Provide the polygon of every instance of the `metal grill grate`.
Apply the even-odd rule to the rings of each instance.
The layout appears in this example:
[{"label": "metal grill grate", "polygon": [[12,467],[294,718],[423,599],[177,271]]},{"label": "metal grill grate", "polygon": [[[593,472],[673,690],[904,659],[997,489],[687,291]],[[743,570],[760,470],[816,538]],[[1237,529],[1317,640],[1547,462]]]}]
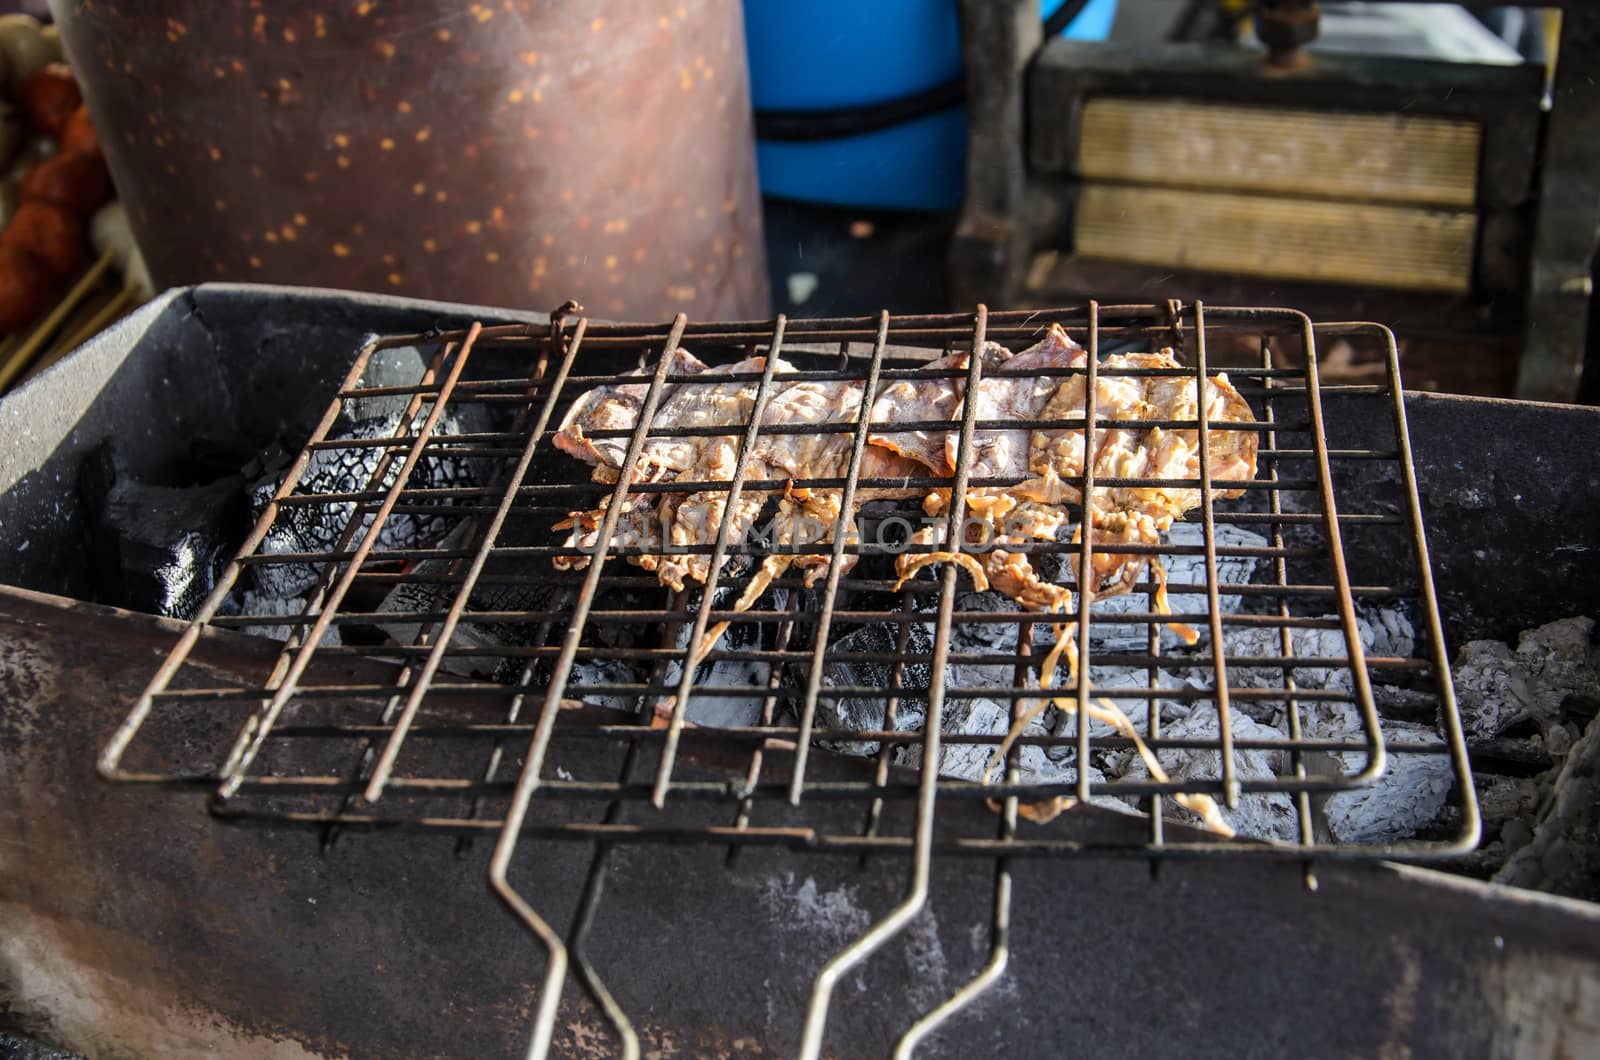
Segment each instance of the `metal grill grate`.
[{"label": "metal grill grate", "polygon": [[[909,856],[913,872],[905,901],[820,973],[803,1050],[818,1051],[832,982],[901,928],[925,900],[930,858],[948,852],[996,859],[994,954],[1003,963],[1012,854],[1432,857],[1472,849],[1478,820],[1431,582],[1392,336],[1376,324],[1317,325],[1292,310],[1090,306],[1060,311],[714,324],[604,325],[558,314],[553,325],[379,338],[365,348],[236,559],[103,754],[101,769],[110,779],[209,786],[218,812],[247,820],[496,835],[493,882],[550,953],[534,1046],[549,1042],[569,945],[578,948],[604,876],[605,850],[619,844],[666,840]],[[897,587],[888,556],[906,547],[865,530],[921,515],[915,500],[871,502],[860,535],[787,546],[737,538],[726,515],[739,496],[842,488],[846,513],[859,490],[903,484],[861,476],[868,424],[763,425],[759,411],[791,381],[862,380],[869,395],[894,379],[961,376],[970,395],[986,367],[977,356],[957,373],[925,366],[935,356],[996,342],[1018,351],[1041,337],[1056,322],[1091,351],[1085,367],[1037,374],[1107,376],[1229,374],[1257,422],[1140,421],[1140,427],[1199,431],[1202,477],[1193,483],[1094,478],[1091,465],[1080,486],[1174,485],[1199,490],[1202,503],[1159,545],[1115,547],[1197,573],[1171,582],[1178,613],[1162,614],[1147,574],[1128,596],[1049,615],[969,591],[958,567],[945,563]],[[629,370],[644,387],[639,429],[618,431],[632,467],[648,438],[737,436],[740,458],[730,481],[602,484],[550,442],[573,399]],[[1395,842],[1340,842],[1318,824],[1325,799],[1372,784],[1410,755],[1448,762],[1459,810],[1456,834]],[[684,550],[711,556],[708,584],[672,592],[627,560],[659,546],[611,548],[627,497],[701,490],[729,494],[716,538]],[[712,366],[765,352],[753,413],[738,424],[649,430],[680,344]],[[507,880],[520,837],[592,840],[598,852],[575,935],[564,943]],[[292,633],[274,667],[250,687],[220,687],[187,659],[203,630],[288,625]],[[760,433],[846,432],[853,448],[844,477],[795,481],[751,478],[745,464]],[[1268,799],[1286,821],[1278,842],[1231,842],[1163,818],[1175,796],[1214,795],[1230,808]],[[1057,709],[1005,750],[1005,775],[980,784],[967,767],[996,753],[1007,725],[1041,698],[1036,679],[1052,638],[1074,630],[1080,664]],[[954,476],[910,479],[920,490],[949,489],[948,537],[958,540],[968,490],[1013,483],[971,475],[974,436],[991,424],[965,399],[957,422],[919,425],[960,433]],[[1189,764],[1162,781],[1134,768],[1110,777],[1099,766],[1135,757],[1127,737],[1089,725],[1085,708],[1105,697],[1124,705],[1155,752]],[[1380,385],[1322,387],[1315,372],[1317,340],[1334,336],[1373,343],[1387,355]],[[286,569],[308,570],[313,586],[298,617],[225,614],[239,587]],[[1323,397],[1391,406],[1394,436],[1331,447]],[[1259,433],[1259,474],[1252,482],[1212,482],[1206,436],[1225,429]],[[731,603],[773,551],[832,557],[825,577],[811,588],[787,572],[743,612]],[[605,504],[601,550],[584,570],[555,570],[553,558],[578,555],[551,526],[572,512]],[[1033,544],[1032,560],[1075,590],[1100,546],[1086,520],[1077,540]],[[1144,809],[1137,827],[1085,828],[1093,807],[1035,824],[1026,808],[1062,796]],[[273,529],[311,516],[342,528],[328,549],[269,551]],[[1385,740],[1379,702],[1400,698],[1412,717],[1437,716],[1441,739]],[[372,453],[359,488],[328,488],[307,475],[322,454]],[[1384,608],[1408,615],[1416,632],[1399,650],[1367,650],[1362,629]],[[1176,347],[1181,370],[1105,368],[1102,353]],[[409,517],[450,530],[427,547],[397,547],[379,531]],[[376,407],[399,411],[387,436],[338,437],[336,426]],[[422,352],[421,377],[379,386],[377,366],[401,350]],[[999,974],[996,963],[911,1031],[912,1042]],[[628,1023],[580,957],[578,976],[627,1042]],[[1025,425],[1093,432],[1117,425],[1094,411]],[[1191,649],[1164,632],[1170,622],[1192,622],[1203,636]],[[442,486],[419,471],[448,463],[460,482]],[[709,654],[690,657],[708,629],[729,627]],[[1163,720],[1212,714],[1210,734]],[[955,804],[994,806],[996,813],[938,813]],[[1319,721],[1332,710],[1350,724],[1335,734]]]}]

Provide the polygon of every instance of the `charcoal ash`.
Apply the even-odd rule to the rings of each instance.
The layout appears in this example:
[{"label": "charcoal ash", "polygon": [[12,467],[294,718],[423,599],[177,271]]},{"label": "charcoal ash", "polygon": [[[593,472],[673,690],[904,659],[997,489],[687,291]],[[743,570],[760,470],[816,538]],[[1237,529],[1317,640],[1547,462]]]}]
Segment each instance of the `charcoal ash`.
[{"label": "charcoal ash", "polygon": [[[943,713],[942,734],[995,738],[987,743],[944,743],[940,750],[939,774],[945,777],[976,782],[1001,780],[1005,774],[998,766],[990,776],[989,769],[1001,738],[1010,726],[1010,706],[985,698],[947,703]],[[1054,761],[1037,745],[1022,745],[1015,754],[1020,783],[1075,783],[1078,775],[1076,764]],[[920,742],[898,745],[891,754],[895,765],[918,770],[924,760],[924,748]],[[1088,769],[1092,783],[1104,783],[1105,775],[1091,764]],[[1038,735],[1043,733],[1043,727],[1036,721],[1025,733]],[[921,731],[921,725],[913,727],[897,725],[897,731]],[[1116,800],[1104,799],[1118,809],[1127,808]]]},{"label": "charcoal ash", "polygon": [[[1579,615],[1522,632],[1515,646],[1488,640],[1468,642],[1459,651],[1452,673],[1482,813],[1484,842],[1465,867],[1477,874],[1502,882],[1590,899],[1600,897],[1600,821],[1594,811],[1594,761],[1600,760],[1600,725],[1593,720],[1600,703],[1600,647],[1594,645],[1595,621]],[[1459,809],[1447,805],[1434,827],[1448,835],[1459,828]]]},{"label": "charcoal ash", "polygon": [[[296,617],[304,614],[309,603],[307,598],[280,599],[246,590],[237,594],[218,613],[256,617],[284,616]],[[287,642],[291,635],[310,627],[300,623],[279,625],[252,625],[240,627],[241,633]],[[338,624],[330,624],[320,641],[322,647],[339,646],[343,642]]]},{"label": "charcoal ash", "polygon": [[176,469],[175,482],[153,483],[131,474],[121,453],[108,440],[86,457],[79,473],[78,490],[89,518],[89,546],[96,598],[104,603],[171,618],[188,619],[196,613],[213,588],[247,531],[243,488],[245,479],[238,473],[209,478],[216,468],[201,460],[190,460],[191,467]]},{"label": "charcoal ash", "polygon": [[[1222,807],[1223,816],[1240,836],[1291,841],[1298,839],[1296,810],[1291,796],[1282,792],[1253,792],[1241,796],[1235,808]],[[1219,779],[1222,775],[1219,751],[1213,748],[1168,748],[1156,752],[1163,768],[1175,782]],[[1162,729],[1163,738],[1201,740],[1217,745],[1222,727],[1214,704],[1196,704],[1187,716]],[[1274,781],[1287,772],[1283,751],[1266,749],[1235,749],[1236,777],[1241,781]],[[1147,764],[1134,749],[1125,749],[1107,754],[1107,774],[1115,780],[1144,780],[1151,776]],[[1260,723],[1246,715],[1232,713],[1231,731],[1235,740],[1282,740],[1285,735],[1277,729]],[[1176,818],[1199,827],[1203,822],[1188,810],[1171,803],[1167,810]]]},{"label": "charcoal ash", "polygon": [[1594,621],[1580,616],[1553,622],[1521,634],[1516,649],[1497,641],[1472,641],[1463,646],[1453,670],[1463,729],[1469,743],[1493,740],[1521,726],[1536,727],[1547,742],[1570,745],[1578,734],[1569,719],[1572,714],[1593,716],[1600,689],[1600,650],[1593,645]]},{"label": "charcoal ash", "polygon": [[[710,727],[737,728],[761,724],[764,703],[772,677],[772,663],[737,659],[715,658],[698,665],[693,676],[696,689],[713,687],[740,690],[720,694],[696,690],[689,701],[684,718],[692,724]],[[718,642],[713,654],[772,650],[778,647],[778,624],[769,622],[733,621]],[[691,610],[709,606],[713,610],[730,610],[744,589],[738,578],[751,564],[746,557],[734,557],[724,570],[708,605],[701,590],[691,605]],[[767,591],[760,605],[763,610],[785,611],[793,607],[796,593],[803,599],[800,609],[820,609],[819,593],[813,590],[778,587]],[[664,668],[662,683],[673,687],[682,677],[682,661],[691,648],[692,623],[686,620],[678,629],[672,646],[678,657]]]},{"label": "charcoal ash", "polygon": [[[1348,649],[1336,615],[1328,614],[1305,620],[1327,622],[1332,628],[1293,627],[1290,631],[1290,654],[1303,659],[1330,659],[1330,666],[1300,666],[1289,671],[1297,687],[1353,692],[1354,675],[1347,665],[1331,661],[1348,657]],[[1263,627],[1225,627],[1224,634],[1225,653],[1231,658],[1262,659],[1261,665],[1233,665],[1228,668],[1229,687],[1254,689],[1283,688],[1284,670],[1265,661],[1283,655],[1282,629]],[[1401,606],[1357,607],[1356,620],[1365,653],[1372,657],[1412,658],[1415,648],[1415,635],[1408,608]],[[1430,717],[1436,709],[1436,697],[1378,681],[1381,671],[1371,671],[1374,698],[1381,711],[1392,704],[1396,714],[1416,720],[1414,716],[1424,712]],[[1281,700],[1240,700],[1233,708],[1267,724],[1277,724],[1288,703]],[[1173,671],[1173,676],[1196,688],[1209,689],[1215,685],[1215,673],[1209,666]]]},{"label": "charcoal ash", "polygon": [[[331,551],[356,511],[355,501],[332,501],[313,505],[282,506],[257,552],[264,555]],[[366,491],[386,451],[381,446],[315,449],[295,491],[295,495],[318,495]],[[434,515],[394,511],[381,524],[374,547],[381,550],[431,548],[448,535],[456,521],[447,513]],[[482,462],[468,457],[428,455],[425,451],[407,482],[407,488],[443,488],[481,485]],[[274,563],[253,566],[254,590],[264,595],[287,600],[301,595],[316,585],[318,566],[307,563]],[[390,437],[401,425],[399,413],[338,423],[329,433],[329,440],[358,440]],[[273,468],[248,487],[252,518],[259,518],[280,486],[287,468]],[[463,434],[471,428],[467,419],[448,408],[435,426],[436,435]],[[388,490],[398,479],[402,459],[398,453],[373,490]],[[413,434],[420,430],[426,414],[418,413],[401,434]],[[362,515],[362,534],[371,526],[375,512]]]},{"label": "charcoal ash", "polygon": [[[1422,745],[1438,749],[1433,752],[1390,753],[1386,770],[1372,786],[1312,800],[1318,805],[1318,827],[1325,827],[1332,841],[1343,843],[1389,843],[1411,838],[1437,818],[1450,796],[1455,779],[1442,737],[1434,727],[1380,717],[1380,730],[1386,746]],[[1355,704],[1322,702],[1303,706],[1302,730],[1307,737],[1358,743],[1365,741],[1363,724]],[[1366,752],[1317,753],[1317,767],[1307,765],[1309,770],[1345,776],[1355,776],[1366,764]]]},{"label": "charcoal ash", "polygon": [[[1098,623],[1091,621],[1091,648],[1098,652],[1145,652],[1148,648],[1147,627],[1142,623]],[[1161,557],[1171,585],[1206,586],[1205,555],[1185,553]],[[1260,561],[1254,557],[1223,555],[1217,558],[1218,584],[1248,584],[1254,581]],[[1150,611],[1148,595],[1142,592],[1134,592],[1093,602],[1091,610],[1093,618]],[[1252,531],[1221,522],[1214,527],[1217,548],[1266,547],[1269,539]],[[1208,614],[1211,606],[1204,589],[1199,592],[1172,591],[1168,597],[1173,612],[1183,614]],[[1070,566],[1077,558],[1068,552],[1052,555],[1049,563],[1036,563],[1044,579],[1062,583],[1077,581]],[[1200,523],[1178,522],[1165,535],[1168,545],[1199,548],[1204,545],[1204,528]],[[1225,612],[1239,612],[1243,599],[1237,594],[1224,594],[1218,598]],[[1180,647],[1183,643],[1172,630],[1162,629],[1163,650]],[[1202,627],[1199,631],[1204,645],[1209,632]]]},{"label": "charcoal ash", "polygon": [[[484,650],[485,654],[445,654],[440,669],[458,676],[514,683],[524,668],[521,661],[491,654],[496,649],[534,646],[539,623],[501,623],[473,620],[471,612],[558,612],[570,608],[574,588],[554,581],[531,583],[519,577],[527,574],[527,560],[491,555],[467,602],[467,616],[456,625],[452,640],[453,647]],[[428,559],[416,564],[376,607],[379,612],[442,614],[450,609],[461,587],[458,577],[451,576],[452,565],[467,566],[455,559]],[[481,528],[474,519],[458,519],[448,533],[429,545],[445,551],[470,550],[481,540]],[[422,622],[406,619],[379,621],[376,628],[395,644],[415,644],[422,633],[437,628],[437,621]],[[509,546],[544,543],[544,534],[528,519],[507,520],[496,543]],[[517,581],[496,581],[498,575],[518,577]]]}]

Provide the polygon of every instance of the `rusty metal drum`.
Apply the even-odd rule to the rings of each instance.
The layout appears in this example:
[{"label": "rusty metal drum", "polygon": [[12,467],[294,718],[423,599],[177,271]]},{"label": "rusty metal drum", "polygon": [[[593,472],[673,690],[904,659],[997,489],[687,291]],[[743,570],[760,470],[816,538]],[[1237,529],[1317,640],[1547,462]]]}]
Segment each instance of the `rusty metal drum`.
[{"label": "rusty metal drum", "polygon": [[681,310],[703,319],[758,318],[768,309],[740,0],[492,0],[357,0],[262,3],[258,0],[52,0],[51,5],[154,280],[162,286],[216,279],[314,285],[542,309],[576,297],[593,316],[658,320]]}]

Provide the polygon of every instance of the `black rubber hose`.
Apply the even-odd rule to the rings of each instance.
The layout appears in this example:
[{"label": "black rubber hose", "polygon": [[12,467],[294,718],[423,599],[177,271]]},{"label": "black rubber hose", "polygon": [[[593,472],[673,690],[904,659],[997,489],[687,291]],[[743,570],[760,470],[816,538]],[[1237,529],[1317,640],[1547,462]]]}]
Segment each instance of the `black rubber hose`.
[{"label": "black rubber hose", "polygon": [[[819,110],[756,110],[755,130],[758,140],[782,142],[811,142],[856,136],[879,131],[942,111],[961,103],[965,96],[964,79],[958,76],[928,89],[886,102],[859,107]],[[1042,24],[1045,39],[1055,38],[1087,5],[1090,0],[1068,0]]]}]

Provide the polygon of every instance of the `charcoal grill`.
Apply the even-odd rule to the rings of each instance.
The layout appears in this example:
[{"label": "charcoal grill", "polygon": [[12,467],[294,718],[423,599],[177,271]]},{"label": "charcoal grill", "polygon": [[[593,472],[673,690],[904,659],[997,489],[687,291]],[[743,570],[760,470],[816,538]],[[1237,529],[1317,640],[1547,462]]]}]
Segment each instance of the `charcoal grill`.
[{"label": "charcoal grill", "polygon": [[[548,953],[530,1054],[547,1049],[568,964],[629,1053],[639,1039],[583,952],[615,851],[646,842],[785,847],[801,853],[905,857],[912,868],[903,901],[821,968],[806,1012],[802,1053],[820,1053],[834,983],[904,927],[925,904],[933,859],[966,855],[994,864],[989,964],[906,1033],[904,1051],[992,983],[1006,964],[1014,856],[1439,858],[1471,850],[1479,821],[1435,601],[1392,335],[1376,324],[1316,324],[1296,311],[1195,306],[1099,306],[1054,311],[709,324],[611,325],[559,313],[553,322],[378,337],[364,347],[243,548],[103,752],[100,771],[113,780],[212,788],[214,811],[243,822],[311,824],[331,839],[346,830],[388,828],[494,838],[493,886]],[[630,492],[845,490],[888,484],[860,478],[866,423],[804,428],[850,432],[854,451],[845,477],[791,482],[747,478],[744,458],[730,482],[598,485],[549,441],[575,396],[633,369],[648,386],[640,428],[626,432],[630,467],[647,438],[679,344],[713,365],[766,351],[755,408],[784,381],[929,378],[931,358],[995,341],[1020,350],[1056,323],[1092,351],[1083,375],[1164,373],[1098,365],[1105,350],[1172,346],[1197,379],[1226,371],[1257,413],[1261,473],[1248,484],[1197,479],[1199,544],[1117,545],[1117,551],[1200,557],[1201,581],[1169,587],[1194,608],[1163,615],[1148,577],[1134,589],[1143,608],[1107,611],[1101,602],[1063,614],[966,607],[954,565],[897,587],[883,564],[893,545],[835,537],[791,551],[863,558],[848,575],[835,563],[819,588],[787,575],[745,612],[727,604],[771,545],[733,539],[725,519],[712,544],[709,584],[673,594],[624,561],[644,549],[603,547],[584,571],[555,572],[550,559],[573,554],[550,525],[610,497],[600,541],[608,543]],[[1316,829],[1317,800],[1374,783],[1390,763],[1411,754],[1446,758],[1460,811],[1455,835],[1401,842],[1334,843]],[[987,785],[940,774],[946,749],[1001,746],[1000,733],[943,733],[948,712],[978,700],[1002,701],[1014,718],[1042,694],[1032,681],[1047,650],[1035,634],[1061,624],[1074,630],[1081,658],[1066,726],[1030,732],[1008,750],[1004,780]],[[1079,763],[1130,749],[1125,737],[1092,732],[1083,708],[1102,697],[1141,704],[1149,746],[1211,753],[1217,767],[1181,777],[1023,779],[1019,759],[1029,747]],[[518,842],[533,837],[587,841],[596,849],[573,931],[565,938],[539,914],[536,882],[511,877]],[[1294,806],[1294,842],[1230,842],[1163,818],[1168,798],[1286,795]],[[294,632],[259,683],[220,682],[190,656],[205,629],[285,624]],[[303,614],[288,619],[223,614],[229,596],[255,567],[312,564],[319,576]],[[1372,386],[1322,386],[1315,371],[1317,343],[1336,337],[1373,343],[1387,353],[1385,380]],[[1077,814],[1036,825],[1022,808],[1059,797],[1138,799],[1147,811],[1141,829],[1083,827]],[[275,521],[297,507],[340,514],[344,528],[329,550],[274,554],[260,549]],[[1385,741],[1374,699],[1386,687],[1403,688],[1438,712],[1442,741]],[[383,454],[364,489],[334,493],[302,487],[315,452],[369,446]],[[1012,483],[969,474],[973,434],[990,427],[964,402],[955,475],[912,480],[913,487],[951,489],[950,531],[955,539],[967,489]],[[1419,631],[1411,655],[1367,654],[1358,621],[1362,608],[1404,606]],[[1388,421],[1391,434],[1360,448],[1331,448],[1322,403],[1330,393]],[[458,529],[435,548],[380,548],[377,529],[396,512],[442,517]],[[1162,738],[1161,703],[1212,704],[1219,721],[1215,740]],[[342,440],[332,432],[341,415],[378,401],[404,405],[388,438]],[[1077,541],[1031,546],[1038,562],[1060,556],[1066,585],[1086,574],[1097,546],[1088,523]],[[412,383],[373,385],[367,373],[386,350],[419,349],[427,367]],[[830,728],[818,707],[845,698],[882,701],[881,728]],[[413,470],[443,455],[477,464],[479,486],[418,486]],[[1284,711],[1286,737],[1236,740],[1229,716],[1269,704]],[[973,624],[1014,627],[1014,650],[990,655],[953,648],[956,631]],[[1328,703],[1352,706],[1359,730],[1331,739],[1305,725],[1304,712]],[[1243,627],[1277,631],[1277,651],[1243,656],[1213,648]],[[847,629],[893,629],[896,650],[871,656],[837,647]],[[691,723],[698,703],[741,703],[754,721],[715,729]],[[437,430],[446,410],[479,406],[496,429],[448,435]],[[364,654],[399,660],[392,677],[355,681],[339,663]],[[828,684],[829,666],[886,669],[884,686]],[[1285,764],[1277,776],[1241,776],[1240,754],[1271,751]],[[400,613],[378,603],[399,587],[431,593],[432,606]],[[1128,627],[1144,640],[1144,650],[1096,648],[1099,628]],[[583,664],[625,660],[646,672],[637,680],[594,679]],[[1196,652],[1175,651],[1163,628],[1181,620],[1206,633]],[[1337,653],[1299,655],[1297,632],[1337,631]],[[537,594],[538,606],[491,610],[480,603],[488,590]],[[745,451],[766,425],[747,423],[666,433],[743,436]],[[752,684],[719,684],[705,676],[718,663],[746,664]],[[409,644],[361,642],[375,626],[415,628]],[[1034,423],[1093,432],[1111,425],[1091,405],[1082,419]],[[1217,529],[1252,527],[1268,545],[1224,545]],[[1355,473],[1382,484],[1351,504],[1339,484]],[[708,655],[690,658],[705,631],[725,621],[730,632]],[[1141,683],[1099,683],[1098,664],[1144,675]],[[1249,579],[1223,581],[1220,559],[1253,561]],[[517,634],[499,645],[457,636],[487,626]],[[995,815],[940,814],[941,807],[995,801]],[[894,724],[915,703],[933,723],[911,732]],[[1233,428],[1200,420],[1145,423],[1206,433]],[[945,683],[950,672],[1005,675],[981,686]],[[493,666],[502,680],[463,679],[458,670]],[[1306,687],[1299,676],[1311,669],[1342,677]],[[975,357],[963,374],[970,394],[984,367]],[[812,748],[870,747],[855,759]],[[910,647],[919,626],[931,635],[929,651]],[[668,725],[650,724],[661,703],[671,703]],[[1214,493],[1239,486],[1246,497],[1223,502]],[[781,353],[798,371],[774,373]]]}]

